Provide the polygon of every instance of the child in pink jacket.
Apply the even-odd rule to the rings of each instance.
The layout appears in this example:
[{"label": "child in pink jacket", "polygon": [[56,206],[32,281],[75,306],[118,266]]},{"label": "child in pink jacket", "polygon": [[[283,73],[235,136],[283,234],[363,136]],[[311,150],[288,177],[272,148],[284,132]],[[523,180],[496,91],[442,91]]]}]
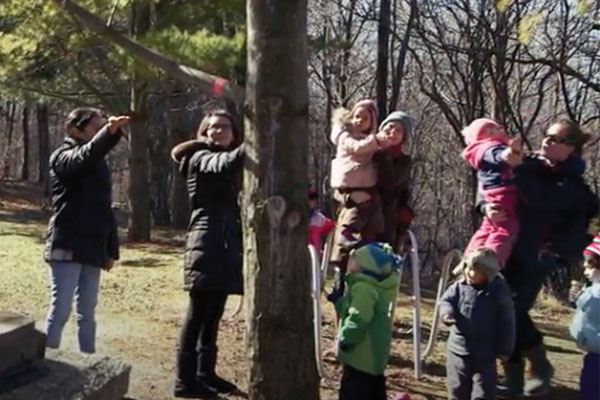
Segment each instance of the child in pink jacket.
[{"label": "child in pink jacket", "polygon": [[518,202],[518,192],[513,182],[513,174],[512,169],[522,162],[521,144],[520,140],[511,140],[504,127],[492,119],[482,118],[475,120],[462,131],[467,146],[462,153],[462,157],[467,161],[478,171],[479,193],[487,203],[499,204],[507,216],[503,221],[493,222],[485,215],[481,225],[472,237],[464,253],[465,255],[477,248],[483,247],[494,251],[503,267],[510,254],[519,229],[516,213],[516,209]]},{"label": "child in pink jacket", "polygon": [[334,198],[340,203],[341,209],[337,220],[331,259],[332,262],[338,264],[340,275],[344,274],[348,251],[361,240],[374,240],[383,233],[383,219],[381,202],[377,184],[377,170],[373,161],[373,156],[377,151],[399,143],[401,138],[387,132],[377,132],[378,116],[376,104],[370,100],[361,100],[351,110],[339,109],[334,112],[331,140],[336,147],[336,155],[332,162],[331,171],[331,186],[334,190]]}]

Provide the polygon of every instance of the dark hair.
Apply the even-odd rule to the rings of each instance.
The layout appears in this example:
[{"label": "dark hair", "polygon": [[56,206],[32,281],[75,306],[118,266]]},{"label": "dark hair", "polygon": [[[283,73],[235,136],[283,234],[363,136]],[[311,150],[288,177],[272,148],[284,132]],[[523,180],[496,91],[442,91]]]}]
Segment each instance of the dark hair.
[{"label": "dark hair", "polygon": [[582,153],[583,147],[586,142],[590,139],[590,135],[584,132],[580,126],[575,122],[569,119],[560,119],[550,124],[550,126],[555,125],[560,125],[565,133],[564,134],[565,139],[567,144],[573,145],[578,153]]},{"label": "dark hair", "polygon": [[102,117],[103,113],[100,109],[88,107],[81,107],[73,110],[68,114],[65,125],[68,134],[70,135],[73,129],[83,130],[91,120],[95,117]]},{"label": "dark hair", "polygon": [[240,134],[238,126],[235,117],[231,113],[224,109],[216,109],[207,112],[204,116],[199,125],[198,129],[196,133],[196,137],[206,137],[207,131],[209,127],[209,119],[212,117],[223,117],[229,119],[232,128],[233,136],[232,147],[236,145],[240,139]]}]

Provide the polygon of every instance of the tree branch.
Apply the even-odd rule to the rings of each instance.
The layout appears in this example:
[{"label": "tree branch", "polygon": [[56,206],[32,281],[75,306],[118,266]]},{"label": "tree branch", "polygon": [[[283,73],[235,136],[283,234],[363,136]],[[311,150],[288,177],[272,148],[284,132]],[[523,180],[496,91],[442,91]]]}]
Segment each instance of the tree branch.
[{"label": "tree branch", "polygon": [[103,21],[93,14],[73,1],[69,0],[52,0],[57,5],[76,16],[87,28],[127,51],[128,53],[144,62],[150,63],[161,69],[168,75],[173,78],[195,85],[207,92],[218,95],[220,94],[240,103],[243,99],[243,89],[218,76],[212,75],[188,66],[183,65],[131,39],[107,26]]}]

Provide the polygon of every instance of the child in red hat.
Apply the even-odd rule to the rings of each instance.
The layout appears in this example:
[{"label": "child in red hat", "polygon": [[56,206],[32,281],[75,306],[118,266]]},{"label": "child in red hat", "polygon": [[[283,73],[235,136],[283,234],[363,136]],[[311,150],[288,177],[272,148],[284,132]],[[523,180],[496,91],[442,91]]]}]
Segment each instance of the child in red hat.
[{"label": "child in red hat", "polygon": [[595,400],[600,399],[600,277],[600,236],[596,235],[593,240],[586,248],[583,253],[584,257],[584,274],[591,284],[580,293],[576,300],[576,312],[570,327],[570,332],[580,348],[586,352],[583,361],[583,366],[580,378],[580,398],[584,400]]}]

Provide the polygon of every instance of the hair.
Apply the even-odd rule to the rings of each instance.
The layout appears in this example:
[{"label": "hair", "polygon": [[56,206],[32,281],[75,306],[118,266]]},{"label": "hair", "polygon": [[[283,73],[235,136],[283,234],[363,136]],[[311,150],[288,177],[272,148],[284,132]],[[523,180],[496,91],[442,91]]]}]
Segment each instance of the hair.
[{"label": "hair", "polygon": [[222,117],[226,118],[230,121],[232,129],[233,135],[233,140],[231,146],[232,147],[239,143],[240,137],[240,132],[235,118],[233,114],[224,109],[214,109],[206,113],[200,123],[196,133],[196,138],[206,137],[209,126],[209,119],[212,117]]},{"label": "hair", "polygon": [[83,131],[89,122],[95,117],[102,117],[103,113],[100,109],[88,107],[80,107],[72,110],[68,115],[65,124],[67,135],[72,136],[74,130]]},{"label": "hair", "polygon": [[568,144],[570,144],[574,146],[577,153],[582,154],[584,144],[589,140],[591,136],[583,131],[581,127],[575,122],[569,119],[564,119],[560,119],[550,124],[548,127],[555,125],[560,125],[565,133],[565,138]]}]

